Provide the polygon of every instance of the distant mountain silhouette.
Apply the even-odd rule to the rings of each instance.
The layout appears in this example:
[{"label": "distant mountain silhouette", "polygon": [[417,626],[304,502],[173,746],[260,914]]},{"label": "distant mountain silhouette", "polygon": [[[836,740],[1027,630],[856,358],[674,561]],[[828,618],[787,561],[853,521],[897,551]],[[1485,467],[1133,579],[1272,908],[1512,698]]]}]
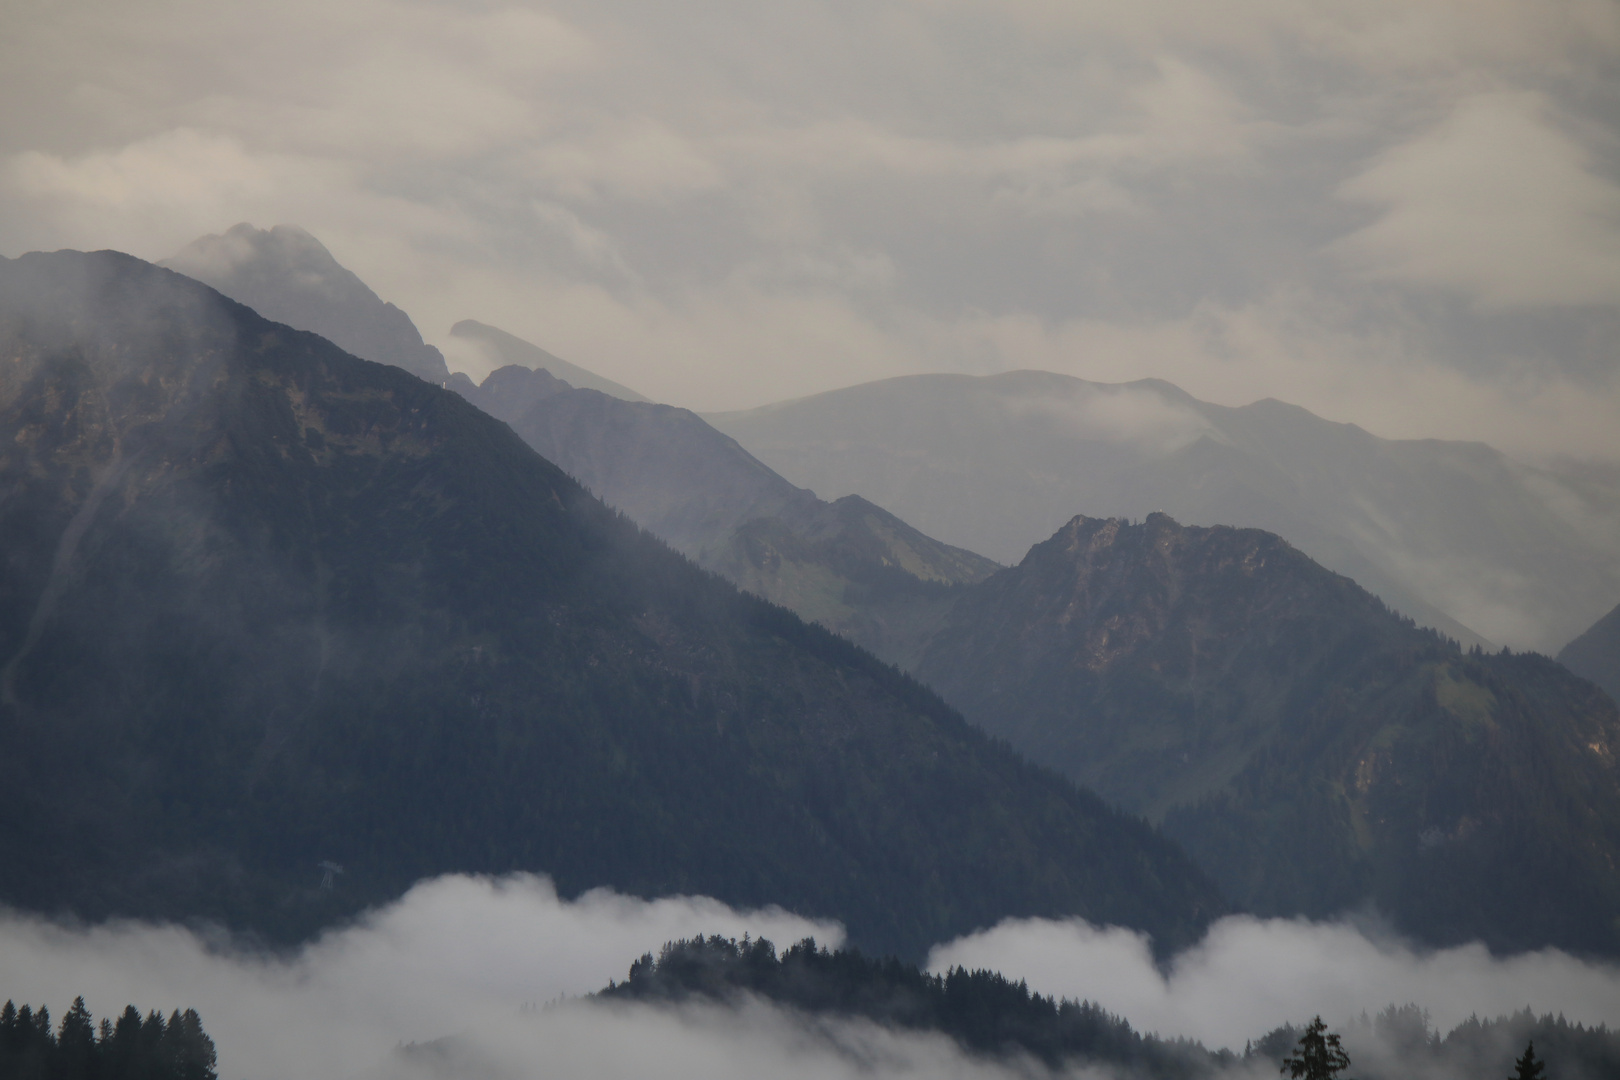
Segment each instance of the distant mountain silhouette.
[{"label": "distant mountain silhouette", "polygon": [[918,957],[929,944],[1012,915],[1073,916],[1145,929],[1166,949],[1190,942],[1223,906],[1213,886],[1168,839],[974,730],[934,695],[852,645],[704,572],[606,507],[499,423],[450,392],[260,316],[195,281],[115,253],[55,252],[0,262],[0,553],[0,902],[41,912],[215,921],[293,940],[440,872],[549,872],[565,895],[602,884],[639,895],[695,893],[842,919],[863,946]]},{"label": "distant mountain silhouette", "polygon": [[1394,614],[1351,580],[1327,571],[1273,534],[1248,529],[1182,527],[1163,514],[1139,524],[1077,517],[1012,567],[962,592],[913,671],[984,728],[1121,805],[1162,821],[1236,902],[1260,914],[1326,916],[1372,902],[1406,932],[1434,945],[1480,940],[1502,951],[1548,946],[1620,955],[1620,718],[1614,702],[1546,657],[1468,652]]},{"label": "distant mountain silhouette", "polygon": [[450,377],[442,353],[425,342],[406,312],[382,300],[352,272],[341,266],[316,238],[294,225],[279,225],[266,231],[242,222],[221,235],[206,235],[159,264],[203,282],[270,319],[317,333],[360,358],[400,367],[431,383],[441,384]]},{"label": "distant mountain silhouette", "polygon": [[542,369],[576,388],[596,390],[621,400],[643,402],[649,400],[630,389],[579,366],[559,358],[531,343],[495,327],[469,319],[458,322],[451,327],[451,336],[478,344],[489,361],[491,370],[515,365],[530,369]]},{"label": "distant mountain silhouette", "polygon": [[[452,327],[452,336],[476,343],[496,369],[479,384],[462,372],[432,377],[513,427],[530,445],[633,520],[705,567],[894,661],[913,662],[922,637],[942,612],[946,586],[980,580],[1000,567],[989,559],[933,540],[877,506],[855,496],[831,505],[792,485],[690,411],[648,402],[642,396],[495,327],[467,319]],[[315,238],[290,225],[263,232],[242,224],[221,237],[204,237],[167,263],[257,309],[253,296],[276,308],[271,318],[330,338],[364,358],[411,369],[412,348],[426,348],[405,313],[380,301],[357,277],[337,264]],[[407,334],[348,333],[348,342],[329,331],[374,328],[378,322]]]},{"label": "distant mountain silhouette", "polygon": [[1602,687],[1615,701],[1620,701],[1620,606],[1617,606],[1558,653],[1558,660],[1572,671]]},{"label": "distant mountain silhouette", "polygon": [[459,377],[448,384],[495,417],[507,421],[526,442],[628,516],[699,563],[747,589],[841,633],[893,661],[913,659],[922,634],[942,614],[952,586],[981,580],[1000,567],[986,558],[931,539],[879,507],[853,495],[829,504],[790,484],[692,412],[665,405],[621,400],[593,390],[574,389],[548,372],[515,365],[492,372],[480,386]]},{"label": "distant mountain silhouette", "polygon": [[1353,578],[1399,611],[1460,641],[1555,651],[1601,615],[1620,591],[1620,473],[1596,469],[1530,468],[1478,443],[1382,439],[1274,400],[1231,409],[1201,402],[1162,380],[1106,385],[1046,372],[1026,371],[986,377],[927,375],[891,379],[743,412],[705,417],[785,478],[826,498],[859,493],[938,539],[1010,564],[1076,514],[1137,519],[1159,510],[1190,524],[1253,527],[1275,532],[1327,567]]}]

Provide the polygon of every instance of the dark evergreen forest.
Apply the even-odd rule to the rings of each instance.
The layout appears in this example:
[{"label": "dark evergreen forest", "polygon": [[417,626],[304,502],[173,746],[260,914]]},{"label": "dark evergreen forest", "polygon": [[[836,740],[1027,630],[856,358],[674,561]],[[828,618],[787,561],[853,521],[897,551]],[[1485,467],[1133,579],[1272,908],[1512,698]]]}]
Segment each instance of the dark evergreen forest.
[{"label": "dark evergreen forest", "polygon": [[133,1006],[127,1006],[117,1020],[103,1019],[97,1025],[81,998],[77,998],[54,1030],[47,1007],[16,1006],[9,999],[0,1010],[0,1080],[217,1080],[215,1047],[194,1010],[174,1011],[167,1020],[156,1010],[143,1017]]},{"label": "dark evergreen forest", "polygon": [[[893,1028],[944,1033],[970,1053],[987,1057],[1028,1056],[1054,1068],[1075,1064],[1107,1064],[1128,1075],[1163,1080],[1218,1076],[1245,1062],[1269,1074],[1300,1047],[1306,1025],[1285,1025],[1248,1044],[1241,1055],[1139,1031],[1098,1003],[1046,997],[993,971],[957,969],[936,976],[895,958],[875,959],[856,949],[828,950],[808,938],[780,952],[766,939],[740,941],[712,936],[672,942],[632,963],[624,983],[610,983],[597,998],[662,1004],[704,999],[727,1004],[747,993],[807,1015],[864,1019]],[[1372,1018],[1364,1015],[1341,1032],[1353,1058],[1346,1076],[1367,1080],[1402,1080],[1415,1075],[1440,1078],[1507,1077],[1529,1040],[1548,1067],[1548,1080],[1609,1080],[1620,1075],[1620,1033],[1527,1012],[1486,1020],[1473,1017],[1444,1034],[1431,1027],[1428,1014],[1416,1005],[1391,1006]]]},{"label": "dark evergreen forest", "polygon": [[1054,1067],[1071,1060],[1109,1063],[1166,1080],[1210,1076],[1237,1059],[1228,1052],[1211,1052],[1195,1042],[1144,1035],[1097,1004],[1048,998],[995,972],[957,968],[940,977],[896,958],[874,959],[855,949],[827,950],[808,938],[779,953],[769,940],[740,941],[714,936],[667,943],[656,957],[647,953],[631,966],[627,980],[599,991],[600,998],[670,1003],[700,996],[724,1002],[746,992],[810,1014],[861,1018],[897,1028],[943,1032],[971,1053],[994,1056],[1026,1054]]}]

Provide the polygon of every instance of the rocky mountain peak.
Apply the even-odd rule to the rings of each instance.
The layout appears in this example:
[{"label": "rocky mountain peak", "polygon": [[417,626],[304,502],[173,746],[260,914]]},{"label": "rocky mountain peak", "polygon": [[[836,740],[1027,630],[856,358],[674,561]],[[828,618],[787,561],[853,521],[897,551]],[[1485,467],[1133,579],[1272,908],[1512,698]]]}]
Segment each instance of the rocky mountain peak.
[{"label": "rocky mountain peak", "polygon": [[400,367],[431,383],[443,384],[450,376],[441,352],[425,342],[406,312],[383,300],[355,274],[340,264],[320,241],[299,226],[282,224],[263,231],[244,221],[221,234],[205,235],[159,264],[203,282],[270,319],[315,332],[360,358]]}]

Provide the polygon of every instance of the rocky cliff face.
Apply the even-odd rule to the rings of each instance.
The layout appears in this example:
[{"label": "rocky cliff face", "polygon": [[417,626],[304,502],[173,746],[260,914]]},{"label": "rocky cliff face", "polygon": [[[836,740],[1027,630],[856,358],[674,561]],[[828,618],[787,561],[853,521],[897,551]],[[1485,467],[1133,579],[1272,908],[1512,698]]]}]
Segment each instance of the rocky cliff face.
[{"label": "rocky cliff face", "polygon": [[1076,518],[1017,565],[966,591],[929,642],[915,673],[987,730],[1123,805],[1161,820],[1238,902],[1265,913],[1323,915],[1373,902],[1404,929],[1437,944],[1479,938],[1506,949],[1543,945],[1620,952],[1618,854],[1620,850],[1620,715],[1604,696],[1545,657],[1470,653],[1392,613],[1352,581],[1324,570],[1272,534],[1228,528],[1184,528],[1162,514],[1140,523]]}]

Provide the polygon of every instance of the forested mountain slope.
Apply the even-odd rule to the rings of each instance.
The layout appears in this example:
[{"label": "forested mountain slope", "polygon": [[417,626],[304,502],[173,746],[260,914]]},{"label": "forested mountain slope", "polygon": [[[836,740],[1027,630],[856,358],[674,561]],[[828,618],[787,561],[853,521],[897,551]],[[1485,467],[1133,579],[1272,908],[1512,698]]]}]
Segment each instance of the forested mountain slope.
[{"label": "forested mountain slope", "polygon": [[1606,695],[1544,656],[1468,652],[1392,613],[1354,582],[1325,570],[1277,537],[1257,530],[1182,527],[1163,514],[1140,524],[1077,517],[1018,564],[963,592],[914,672],[984,728],[1122,805],[1160,819],[1237,902],[1262,914],[1325,916],[1372,901],[1405,931],[1435,945],[1480,939],[1501,950],[1546,946],[1620,954],[1620,766],[1620,716]]},{"label": "forested mountain slope", "polygon": [[1073,915],[1150,930],[1164,947],[1190,942],[1223,902],[1172,842],[977,732],[930,693],[858,649],[703,572],[605,507],[501,424],[453,394],[266,319],[190,280],[116,253],[56,252],[0,262],[0,821],[0,902],[92,917],[205,918],[291,940],[442,871],[552,873],[564,894],[603,884],[641,895],[689,892],[843,919],[865,947],[917,955],[930,943],[1010,915]]},{"label": "forested mountain slope", "polygon": [[600,1000],[682,1005],[698,1000],[736,1005],[750,995],[821,1020],[859,1018],[888,1028],[942,1033],[970,1054],[985,1060],[1035,1059],[1054,1071],[1100,1065],[1133,1077],[1173,1080],[1213,1077],[1239,1060],[1230,1051],[1212,1053],[1196,1042],[1141,1033],[1097,1003],[1047,998],[992,971],[957,968],[938,976],[892,958],[870,958],[853,949],[827,950],[808,938],[779,952],[768,939],[738,942],[714,936],[666,943],[656,957],[648,952],[630,967],[626,981],[611,984],[593,996]]},{"label": "forested mountain slope", "polygon": [[922,375],[885,380],[744,412],[707,415],[709,421],[789,480],[827,498],[859,493],[930,535],[1010,564],[1076,514],[1137,519],[1159,510],[1189,524],[1263,528],[1276,533],[1325,566],[1351,577],[1399,611],[1460,641],[1556,651],[1613,605],[1620,592],[1620,490],[1613,471],[1529,467],[1482,444],[1428,440],[1388,440],[1272,399],[1234,409],[1203,402],[1161,380],[1104,385],[1049,372],[1023,371],[990,376]]}]

